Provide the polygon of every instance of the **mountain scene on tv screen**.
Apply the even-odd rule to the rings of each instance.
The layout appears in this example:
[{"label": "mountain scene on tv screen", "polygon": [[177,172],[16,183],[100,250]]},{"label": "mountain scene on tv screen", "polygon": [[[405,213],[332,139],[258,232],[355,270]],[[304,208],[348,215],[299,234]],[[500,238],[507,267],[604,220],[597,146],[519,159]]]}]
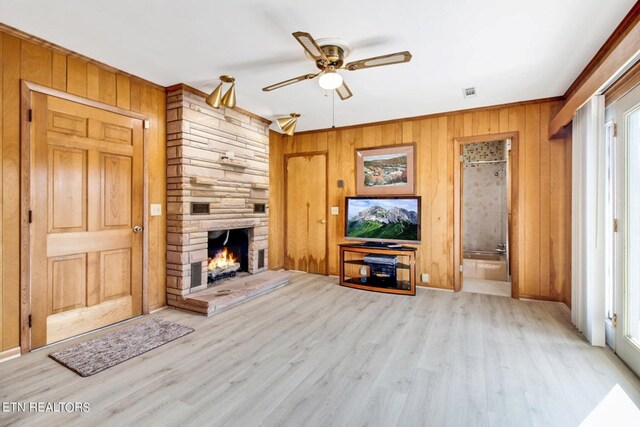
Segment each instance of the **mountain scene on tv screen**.
[{"label": "mountain scene on tv screen", "polygon": [[393,155],[365,156],[363,169],[365,186],[390,186],[403,185],[407,183],[407,154],[395,154]]},{"label": "mountain scene on tv screen", "polygon": [[357,206],[350,206],[350,214],[347,226],[347,236],[352,237],[371,239],[418,240],[418,221],[417,208],[413,208],[406,209],[402,207],[384,207],[368,201],[357,201],[361,204],[368,203],[372,205],[367,207]]}]

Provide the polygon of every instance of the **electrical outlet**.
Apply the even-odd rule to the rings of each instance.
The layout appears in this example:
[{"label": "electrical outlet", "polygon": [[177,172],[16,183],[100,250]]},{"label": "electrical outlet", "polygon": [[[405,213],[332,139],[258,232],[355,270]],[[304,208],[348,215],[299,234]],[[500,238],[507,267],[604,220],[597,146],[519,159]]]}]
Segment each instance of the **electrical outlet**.
[{"label": "electrical outlet", "polygon": [[422,274],[421,275],[421,281],[424,283],[429,283],[429,275],[428,273],[424,273]]},{"label": "electrical outlet", "polygon": [[331,214],[334,215],[339,215],[339,207],[337,206],[332,206],[331,209]]},{"label": "electrical outlet", "polygon": [[151,213],[150,211],[151,216],[161,216],[162,214],[162,205],[160,204],[151,204],[150,209]]}]

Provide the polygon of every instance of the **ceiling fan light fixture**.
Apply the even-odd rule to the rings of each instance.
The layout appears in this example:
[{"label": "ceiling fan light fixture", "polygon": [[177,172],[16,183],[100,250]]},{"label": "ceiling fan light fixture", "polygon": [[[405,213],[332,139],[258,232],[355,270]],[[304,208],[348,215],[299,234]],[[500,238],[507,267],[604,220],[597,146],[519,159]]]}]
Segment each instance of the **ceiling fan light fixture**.
[{"label": "ceiling fan light fixture", "polygon": [[293,136],[297,123],[297,119],[301,115],[297,113],[291,113],[289,117],[285,117],[276,119],[277,123],[280,128],[285,134],[289,136]]},{"label": "ceiling fan light fixture", "polygon": [[334,90],[341,86],[343,82],[343,79],[341,75],[335,71],[328,71],[320,76],[319,80],[319,84],[322,89],[329,90]]},{"label": "ceiling fan light fixture", "polygon": [[206,99],[205,102],[212,107],[216,109],[220,107],[222,99],[222,83],[220,83],[212,92]]}]

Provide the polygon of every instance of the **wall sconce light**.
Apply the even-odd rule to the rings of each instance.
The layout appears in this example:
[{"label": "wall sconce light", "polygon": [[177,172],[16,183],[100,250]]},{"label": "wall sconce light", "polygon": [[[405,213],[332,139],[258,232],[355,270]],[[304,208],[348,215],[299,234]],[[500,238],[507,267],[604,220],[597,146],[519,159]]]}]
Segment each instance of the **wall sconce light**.
[{"label": "wall sconce light", "polygon": [[[219,108],[223,104],[228,108],[233,108],[236,106],[235,83],[235,78],[231,76],[227,75],[221,75],[220,78],[221,82],[206,99],[205,102],[209,105],[214,108]],[[231,86],[226,93],[222,97],[222,87],[223,83],[231,83]]]},{"label": "wall sconce light", "polygon": [[297,118],[301,115],[297,113],[291,113],[289,117],[279,118],[276,119],[279,126],[282,131],[286,134],[290,136],[294,134],[297,122]]}]

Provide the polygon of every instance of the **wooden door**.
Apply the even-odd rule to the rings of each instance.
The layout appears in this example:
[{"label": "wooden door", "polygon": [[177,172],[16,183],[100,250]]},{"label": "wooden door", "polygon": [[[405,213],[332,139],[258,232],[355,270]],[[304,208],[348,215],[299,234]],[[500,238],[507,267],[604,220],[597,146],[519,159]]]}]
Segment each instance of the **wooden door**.
[{"label": "wooden door", "polygon": [[305,271],[310,273],[327,274],[327,220],[326,154],[312,154],[310,155],[296,155],[287,157],[286,166],[286,241],[285,268],[291,270]]},{"label": "wooden door", "polygon": [[143,121],[37,92],[32,92],[31,152],[31,255],[30,259],[32,327],[31,334],[31,348],[35,348],[142,314],[142,261],[143,239],[141,231],[133,228],[143,224]]}]

